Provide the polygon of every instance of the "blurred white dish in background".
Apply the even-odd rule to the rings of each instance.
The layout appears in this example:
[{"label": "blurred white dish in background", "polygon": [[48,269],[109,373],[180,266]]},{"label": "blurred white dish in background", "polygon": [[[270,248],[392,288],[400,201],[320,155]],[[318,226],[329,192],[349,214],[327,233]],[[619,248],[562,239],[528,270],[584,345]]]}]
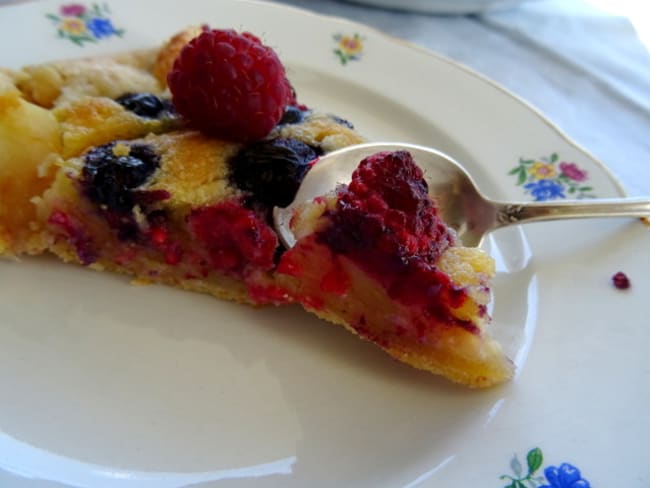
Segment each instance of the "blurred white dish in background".
[{"label": "blurred white dish in background", "polygon": [[345,0],[349,2],[370,5],[378,7],[421,12],[440,14],[464,14],[477,13],[514,7],[528,0]]}]

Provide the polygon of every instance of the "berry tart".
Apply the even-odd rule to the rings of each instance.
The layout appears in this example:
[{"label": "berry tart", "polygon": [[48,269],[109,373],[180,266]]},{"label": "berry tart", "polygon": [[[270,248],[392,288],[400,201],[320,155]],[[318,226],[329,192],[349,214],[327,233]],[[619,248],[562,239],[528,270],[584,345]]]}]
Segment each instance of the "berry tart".
[{"label": "berry tart", "polygon": [[[321,154],[364,141],[349,121],[300,105],[277,54],[251,34],[196,26],[176,35],[159,49],[104,59],[70,61],[26,68],[18,73],[0,72],[0,105],[13,107],[0,113],[0,224],[0,252],[9,255],[49,252],[68,262],[127,274],[139,281],[164,283],[254,305],[294,303],[371,341],[399,360],[469,386],[488,386],[510,378],[513,366],[484,330],[488,322],[489,280],[494,273],[492,260],[480,251],[461,247],[453,232],[440,220],[420,171],[407,153],[379,154],[360,163],[351,183],[304,206],[291,221],[299,242],[291,249],[283,248],[272,225],[272,209],[292,202],[303,177]],[[38,139],[27,155],[20,148]],[[6,191],[18,180],[17,191]]]}]

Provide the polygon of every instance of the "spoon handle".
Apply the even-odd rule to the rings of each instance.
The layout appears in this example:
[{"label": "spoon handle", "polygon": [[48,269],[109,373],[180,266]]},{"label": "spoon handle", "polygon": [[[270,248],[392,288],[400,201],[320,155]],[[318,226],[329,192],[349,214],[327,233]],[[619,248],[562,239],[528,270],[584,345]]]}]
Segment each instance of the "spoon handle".
[{"label": "spoon handle", "polygon": [[650,217],[650,201],[646,198],[619,198],[615,199],[604,199],[581,201],[565,201],[549,203],[517,203],[495,202],[496,210],[496,220],[494,228],[527,222],[568,219],[606,217]]}]

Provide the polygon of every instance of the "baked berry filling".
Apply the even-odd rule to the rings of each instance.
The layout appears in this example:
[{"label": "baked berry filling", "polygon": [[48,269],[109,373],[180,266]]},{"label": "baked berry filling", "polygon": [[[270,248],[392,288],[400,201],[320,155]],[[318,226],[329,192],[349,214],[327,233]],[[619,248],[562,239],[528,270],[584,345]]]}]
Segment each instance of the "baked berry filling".
[{"label": "baked berry filling", "polygon": [[141,117],[153,119],[158,119],[170,116],[175,113],[173,105],[169,99],[164,99],[150,93],[127,93],[114,100],[126,109]]},{"label": "baked berry filling", "polygon": [[270,270],[274,265],[274,258],[278,242],[275,232],[254,211],[242,207],[241,202],[234,200],[193,210],[188,218],[188,224],[192,235],[208,253],[211,268],[220,271],[242,275],[249,269]]},{"label": "baked berry filling", "polygon": [[84,265],[89,265],[96,261],[98,257],[91,238],[80,221],[71,215],[59,210],[55,210],[50,215],[48,219],[48,223],[56,228],[61,233],[67,236],[75,251],[80,262]]},{"label": "baked berry filling", "polygon": [[136,199],[133,190],[141,185],[153,174],[160,164],[160,158],[150,146],[143,144],[137,144],[129,145],[115,141],[104,145],[93,148],[86,154],[82,174],[82,186],[86,195],[94,202],[112,211],[119,213],[129,212],[133,208]]},{"label": "baked berry filling", "polygon": [[[214,271],[245,279],[250,271],[266,271],[272,269],[277,261],[278,239],[268,222],[270,208],[278,202],[278,196],[287,195],[292,198],[305,171],[307,163],[316,157],[315,151],[305,144],[292,139],[276,139],[247,145],[233,158],[238,160],[227,172],[237,174],[239,183],[256,205],[244,205],[244,197],[236,197],[187,209],[187,214],[169,213],[161,202],[175,197],[168,190],[148,187],[148,182],[161,165],[162,157],[152,145],[140,142],[126,142],[116,141],[91,149],[84,157],[79,183],[82,193],[97,207],[97,213],[115,233],[119,245],[111,259],[122,267],[137,258],[137,252],[144,252],[148,257],[172,266],[180,266],[187,277],[206,278]],[[51,222],[74,241],[78,256],[85,265],[96,259],[89,250],[93,242],[86,242],[69,219],[56,218]]]},{"label": "baked berry filling", "polygon": [[140,243],[158,251],[166,264],[174,266],[180,263],[186,252],[182,243],[186,240],[176,231],[172,227],[170,219],[165,210],[153,210],[146,215],[146,227],[141,229],[138,238]]},{"label": "baked berry filling", "polygon": [[231,179],[238,188],[250,194],[249,203],[258,203],[270,209],[276,206],[284,207],[292,202],[301,182],[309,168],[311,162],[316,159],[319,154],[318,150],[296,139],[277,138],[270,140],[265,140],[245,145],[229,162],[231,170]]},{"label": "baked berry filling", "polygon": [[98,205],[100,212],[111,228],[115,229],[120,240],[136,240],[140,238],[140,225],[136,220],[133,210],[136,205],[144,208],[155,203],[169,198],[170,194],[163,190],[150,191],[137,189],[149,179],[159,166],[160,158],[152,147],[144,144],[127,145],[118,141],[114,141],[108,144],[91,149],[85,156],[81,182],[82,191],[91,201]]}]

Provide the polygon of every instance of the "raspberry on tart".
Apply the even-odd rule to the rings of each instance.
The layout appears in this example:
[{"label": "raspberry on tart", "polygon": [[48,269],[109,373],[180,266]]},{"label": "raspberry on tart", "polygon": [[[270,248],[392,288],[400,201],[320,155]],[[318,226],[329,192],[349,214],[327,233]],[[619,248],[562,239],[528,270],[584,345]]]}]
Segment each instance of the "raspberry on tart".
[{"label": "raspberry on tart", "polygon": [[156,54],[152,69],[153,74],[159,82],[161,86],[167,86],[167,77],[173,66],[174,62],[184,47],[193,39],[203,32],[203,27],[199,26],[191,26],[174,35],[162,45]]},{"label": "raspberry on tart", "polygon": [[473,387],[490,386],[510,378],[514,369],[497,342],[490,338],[485,329],[488,323],[489,281],[494,273],[494,262],[479,249],[462,247],[455,234],[440,218],[421,171],[407,152],[377,153],[362,161],[348,184],[303,206],[294,217],[291,225],[298,240],[295,246],[282,255],[277,270],[278,280],[305,309],[329,321],[340,324],[359,336],[377,345],[397,359],[415,367],[443,375],[452,380]]},{"label": "raspberry on tart", "polygon": [[180,114],[187,118],[192,126],[212,136],[243,142],[258,140],[267,136],[280,120],[287,104],[295,99],[285,73],[284,67],[275,52],[261,42],[259,38],[247,32],[239,33],[233,30],[206,29],[188,43],[180,52],[166,78],[173,97],[173,103]]}]

